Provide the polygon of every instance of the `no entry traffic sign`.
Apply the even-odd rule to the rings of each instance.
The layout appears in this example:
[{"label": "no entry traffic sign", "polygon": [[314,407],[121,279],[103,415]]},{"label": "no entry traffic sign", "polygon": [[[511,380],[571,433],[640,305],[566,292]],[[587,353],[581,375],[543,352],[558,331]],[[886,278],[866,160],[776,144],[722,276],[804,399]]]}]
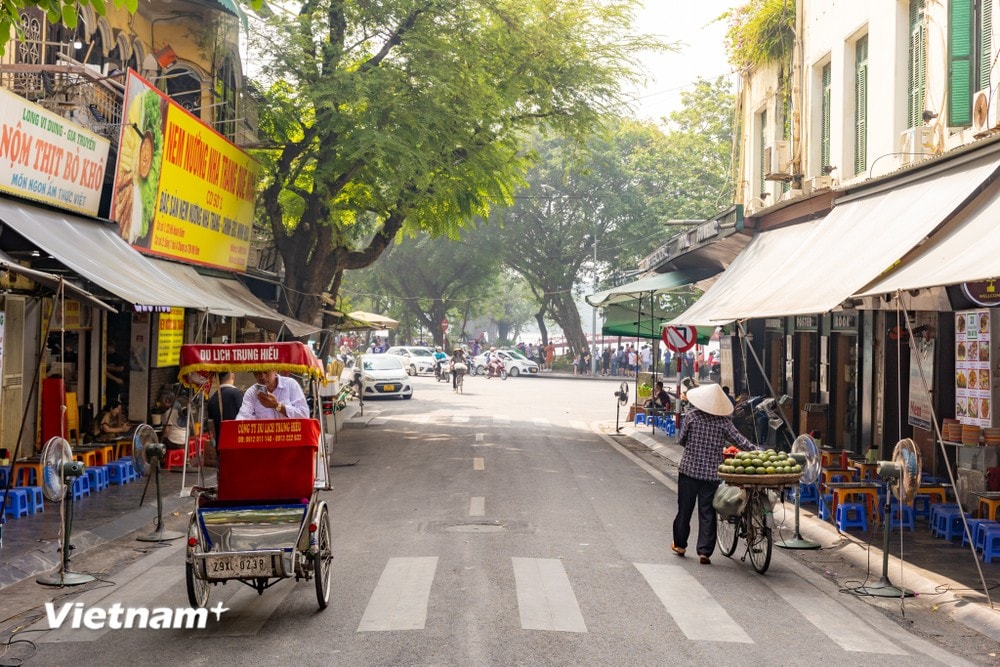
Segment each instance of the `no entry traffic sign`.
[{"label": "no entry traffic sign", "polygon": [[662,339],[667,348],[676,353],[681,353],[693,348],[697,341],[697,329],[693,326],[667,326],[663,328]]}]

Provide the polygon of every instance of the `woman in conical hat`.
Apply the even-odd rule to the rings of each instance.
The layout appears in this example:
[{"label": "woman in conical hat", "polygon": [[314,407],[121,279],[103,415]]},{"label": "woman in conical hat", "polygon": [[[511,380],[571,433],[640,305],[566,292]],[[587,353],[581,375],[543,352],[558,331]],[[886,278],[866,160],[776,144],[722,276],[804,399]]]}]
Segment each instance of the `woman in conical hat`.
[{"label": "woman in conical hat", "polygon": [[723,460],[722,450],[731,442],[744,451],[759,448],[738,431],[730,418],[734,406],[718,384],[708,384],[690,388],[685,395],[692,408],[684,415],[678,442],[685,448],[678,470],[678,511],[673,524],[673,553],[684,557],[690,534],[690,521],[697,505],[699,524],[697,551],[701,564],[709,564],[716,545],[717,515],[711,501],[719,484],[718,469]]}]

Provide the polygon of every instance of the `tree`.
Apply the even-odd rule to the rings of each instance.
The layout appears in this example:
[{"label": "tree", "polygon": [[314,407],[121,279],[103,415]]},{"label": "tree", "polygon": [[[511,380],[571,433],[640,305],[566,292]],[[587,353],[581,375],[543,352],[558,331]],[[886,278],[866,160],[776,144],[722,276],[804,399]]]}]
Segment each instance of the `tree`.
[{"label": "tree", "polygon": [[[106,12],[105,0],[0,0],[0,57],[5,53],[5,48],[13,29],[17,37],[21,37],[22,28],[19,14],[27,7],[34,7],[44,12],[48,21],[53,24],[60,23],[71,29],[75,28],[78,22],[77,5],[91,5],[97,14],[103,16]],[[124,7],[133,15],[138,9],[138,0],[112,0],[114,7],[119,8]]]},{"label": "tree", "polygon": [[639,50],[661,48],[659,41],[633,32],[630,22],[634,0],[393,0],[360,3],[343,0],[305,0],[295,15],[271,14],[266,36],[256,50],[261,54],[261,149],[256,152],[264,165],[258,217],[284,259],[289,314],[310,322],[319,308],[321,291],[336,294],[344,271],[368,266],[386,250],[401,230],[410,234],[421,231],[453,238],[477,215],[486,216],[493,206],[509,204],[530,162],[519,148],[523,133],[538,126],[576,137],[597,126],[603,114],[619,105],[620,85],[635,78],[630,63]]}]

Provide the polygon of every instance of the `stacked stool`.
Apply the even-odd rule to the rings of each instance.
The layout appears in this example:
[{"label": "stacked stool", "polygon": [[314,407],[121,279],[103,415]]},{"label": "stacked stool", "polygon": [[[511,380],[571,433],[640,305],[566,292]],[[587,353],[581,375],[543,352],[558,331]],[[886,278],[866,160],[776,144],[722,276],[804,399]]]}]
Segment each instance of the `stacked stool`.
[{"label": "stacked stool", "polygon": [[24,488],[20,487],[13,487],[6,491],[0,491],[0,500],[5,501],[4,506],[4,513],[7,517],[16,518],[25,517],[30,514],[28,499],[28,495]]},{"label": "stacked stool", "polygon": [[845,532],[850,528],[861,528],[866,531],[868,530],[868,509],[866,504],[862,503],[857,503],[850,502],[846,503],[841,503],[837,506],[835,519],[838,529]]}]

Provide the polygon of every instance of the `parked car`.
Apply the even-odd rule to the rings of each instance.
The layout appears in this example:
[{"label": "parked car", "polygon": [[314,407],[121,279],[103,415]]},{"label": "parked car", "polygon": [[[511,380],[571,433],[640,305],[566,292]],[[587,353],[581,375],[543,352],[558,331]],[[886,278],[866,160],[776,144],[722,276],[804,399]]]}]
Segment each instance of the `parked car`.
[{"label": "parked car", "polygon": [[[502,349],[498,351],[509,377],[517,377],[522,374],[527,375],[537,375],[539,371],[538,363],[532,361],[515,349]],[[474,366],[476,374],[482,374],[486,368],[489,351],[487,351],[474,358]]]},{"label": "parked car", "polygon": [[392,346],[384,353],[396,356],[401,358],[408,374],[414,376],[421,374],[434,374],[434,365],[433,350],[425,347],[415,346]]},{"label": "parked car", "polygon": [[[413,397],[413,386],[401,357],[383,353],[381,354],[365,354],[360,357],[361,378],[364,398],[387,397],[397,397],[408,399]],[[353,373],[353,368],[347,368],[344,373]]]}]

